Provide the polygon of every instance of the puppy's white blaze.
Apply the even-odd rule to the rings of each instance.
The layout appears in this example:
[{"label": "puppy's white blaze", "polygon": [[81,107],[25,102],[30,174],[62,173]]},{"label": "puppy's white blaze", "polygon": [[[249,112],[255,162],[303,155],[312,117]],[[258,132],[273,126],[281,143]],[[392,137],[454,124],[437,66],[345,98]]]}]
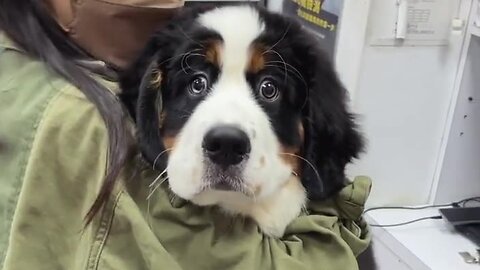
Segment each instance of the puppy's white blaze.
[{"label": "puppy's white blaze", "polygon": [[214,10],[201,15],[199,19],[200,24],[218,33],[222,36],[223,42],[221,62],[222,62],[222,75],[228,76],[230,81],[235,80],[244,80],[244,72],[250,59],[249,48],[253,41],[264,31],[265,27],[260,20],[258,12],[252,8],[247,6],[242,7],[225,7]]}]

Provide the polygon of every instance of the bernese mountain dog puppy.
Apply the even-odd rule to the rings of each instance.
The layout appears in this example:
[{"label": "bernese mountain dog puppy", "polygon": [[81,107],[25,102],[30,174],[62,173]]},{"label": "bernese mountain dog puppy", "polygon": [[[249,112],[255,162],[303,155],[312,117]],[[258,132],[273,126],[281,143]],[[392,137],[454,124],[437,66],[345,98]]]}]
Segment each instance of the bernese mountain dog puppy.
[{"label": "bernese mountain dog puppy", "polygon": [[155,169],[166,173],[171,191],[178,196],[200,206],[216,205],[227,213],[244,215],[254,220],[265,234],[276,237],[282,236],[287,225],[298,216],[308,200],[322,200],[339,191],[347,182],[344,171],[347,164],[361,152],[364,140],[357,130],[353,115],[347,110],[347,92],[342,86],[330,62],[321,50],[317,39],[293,19],[248,5],[235,5],[212,8],[197,8],[186,10],[154,35],[139,58],[121,77],[122,99],[134,117],[137,127],[138,144],[144,157]]}]

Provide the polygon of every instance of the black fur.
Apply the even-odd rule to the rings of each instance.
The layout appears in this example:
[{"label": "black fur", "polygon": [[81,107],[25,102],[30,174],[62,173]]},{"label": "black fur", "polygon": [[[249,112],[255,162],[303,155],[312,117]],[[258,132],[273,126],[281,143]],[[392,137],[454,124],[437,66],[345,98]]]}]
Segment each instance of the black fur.
[{"label": "black fur", "polygon": [[363,148],[363,138],[357,130],[354,120],[354,116],[347,109],[347,92],[341,84],[331,64],[319,48],[317,43],[312,36],[303,34],[296,37],[291,45],[298,58],[304,60],[299,62],[308,84],[308,92],[307,105],[302,112],[305,131],[304,157],[313,163],[321,179],[311,166],[305,166],[302,175],[302,181],[311,199],[322,199],[328,197],[343,187],[346,182],[345,172],[345,166],[360,154]]},{"label": "black fur", "polygon": [[[346,182],[344,170],[347,163],[358,157],[363,149],[363,138],[356,128],[354,117],[347,109],[347,101],[348,93],[341,84],[335,72],[332,64],[318,45],[318,41],[313,35],[308,33],[297,23],[280,15],[272,14],[262,10],[261,12],[267,26],[268,32],[259,39],[271,43],[283,38],[274,48],[287,62],[295,67],[302,74],[304,81],[296,80],[295,91],[299,91],[304,88],[306,92],[300,98],[306,98],[306,103],[297,104],[302,106],[301,115],[305,132],[305,143],[302,150],[303,156],[313,164],[315,168],[305,162],[302,173],[302,182],[308,193],[310,199],[325,199],[343,187]],[[283,125],[276,131],[282,141],[282,134],[281,129],[285,129],[287,125]],[[286,137],[294,137],[295,132],[290,130],[286,133]],[[288,138],[283,138],[283,143],[288,142]]]}]

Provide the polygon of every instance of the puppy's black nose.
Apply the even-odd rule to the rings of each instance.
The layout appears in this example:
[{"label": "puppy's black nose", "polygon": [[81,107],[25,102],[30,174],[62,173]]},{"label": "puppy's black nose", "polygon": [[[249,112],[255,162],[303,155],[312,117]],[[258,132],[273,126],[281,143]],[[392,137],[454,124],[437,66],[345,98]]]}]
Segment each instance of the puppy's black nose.
[{"label": "puppy's black nose", "polygon": [[213,128],[205,135],[202,146],[205,151],[206,155],[212,162],[225,168],[231,165],[235,165],[241,162],[250,151],[251,149],[250,141],[247,134],[237,127],[228,125],[221,125]]}]

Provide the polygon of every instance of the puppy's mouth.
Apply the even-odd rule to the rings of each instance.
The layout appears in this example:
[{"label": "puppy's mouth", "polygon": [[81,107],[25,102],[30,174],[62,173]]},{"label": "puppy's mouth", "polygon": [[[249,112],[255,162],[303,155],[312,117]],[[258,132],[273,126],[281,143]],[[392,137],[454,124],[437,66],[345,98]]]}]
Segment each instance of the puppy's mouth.
[{"label": "puppy's mouth", "polygon": [[251,195],[246,185],[243,176],[243,171],[245,167],[245,162],[242,162],[237,165],[226,168],[213,163],[207,161],[206,168],[203,178],[204,186],[204,190],[209,190],[226,191],[237,192],[242,193],[246,195]]}]

